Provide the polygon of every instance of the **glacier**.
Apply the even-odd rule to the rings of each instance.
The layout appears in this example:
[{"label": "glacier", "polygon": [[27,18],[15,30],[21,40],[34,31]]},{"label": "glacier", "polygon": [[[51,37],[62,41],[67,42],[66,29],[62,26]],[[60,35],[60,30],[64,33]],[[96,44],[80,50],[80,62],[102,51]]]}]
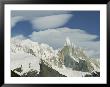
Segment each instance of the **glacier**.
[{"label": "glacier", "polygon": [[11,59],[10,64],[11,71],[15,72],[16,73],[21,76],[25,76],[28,75],[29,72],[34,72],[35,70],[36,75],[34,76],[38,76],[41,71],[40,72],[40,67],[41,61],[43,61],[45,65],[49,67],[54,70],[55,70],[61,74],[66,76],[69,77],[84,77],[86,74],[91,75],[91,73],[96,72],[100,72],[100,62],[87,56],[83,49],[79,47],[77,47],[70,41],[69,37],[67,37],[64,44],[64,47],[60,49],[56,50],[53,49],[53,48],[46,44],[42,43],[34,42],[29,39],[22,40],[14,38],[11,38],[10,57]]}]

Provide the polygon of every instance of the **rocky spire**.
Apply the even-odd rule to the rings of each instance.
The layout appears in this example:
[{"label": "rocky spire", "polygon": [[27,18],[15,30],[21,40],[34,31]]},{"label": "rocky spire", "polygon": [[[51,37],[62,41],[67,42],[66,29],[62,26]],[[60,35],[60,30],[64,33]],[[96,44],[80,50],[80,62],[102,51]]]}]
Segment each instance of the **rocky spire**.
[{"label": "rocky spire", "polygon": [[71,46],[71,43],[69,37],[66,37],[65,47],[66,46]]}]

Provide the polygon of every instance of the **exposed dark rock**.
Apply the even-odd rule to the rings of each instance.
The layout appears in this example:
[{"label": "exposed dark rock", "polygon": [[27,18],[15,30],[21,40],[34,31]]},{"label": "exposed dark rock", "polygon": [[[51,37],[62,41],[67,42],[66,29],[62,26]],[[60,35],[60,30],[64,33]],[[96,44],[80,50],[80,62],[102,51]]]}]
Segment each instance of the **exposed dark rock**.
[{"label": "exposed dark rock", "polygon": [[86,74],[85,77],[100,77],[100,72],[94,71],[96,72],[92,72],[91,74]]},{"label": "exposed dark rock", "polygon": [[20,75],[18,75],[18,74],[11,70],[11,77],[20,77]]},{"label": "exposed dark rock", "polygon": [[13,70],[14,71],[16,71],[21,73],[23,71],[22,68],[22,64],[21,67],[19,67]]},{"label": "exposed dark rock", "polygon": [[14,70],[13,72],[11,69],[11,77],[66,77],[66,76],[61,74],[57,71],[53,69],[47,65],[42,61],[41,62],[40,67],[40,71],[38,75],[36,70],[32,70],[26,73],[25,73],[21,76],[17,74],[14,72],[15,70],[19,71],[20,73],[21,69],[20,68],[14,69]]},{"label": "exposed dark rock", "polygon": [[50,67],[49,68],[46,64],[45,65],[43,61],[41,61],[40,68],[39,78],[40,77],[66,77],[66,76],[61,74],[57,71],[53,69]]},{"label": "exposed dark rock", "polygon": [[21,77],[37,77],[38,76],[37,72],[38,73],[36,70],[32,70],[28,72],[23,74]]}]

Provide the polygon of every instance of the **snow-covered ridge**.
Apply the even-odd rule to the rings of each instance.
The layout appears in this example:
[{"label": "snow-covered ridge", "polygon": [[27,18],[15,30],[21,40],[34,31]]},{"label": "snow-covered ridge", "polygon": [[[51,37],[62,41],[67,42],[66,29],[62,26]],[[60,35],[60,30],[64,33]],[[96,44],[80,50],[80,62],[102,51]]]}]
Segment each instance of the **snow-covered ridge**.
[{"label": "snow-covered ridge", "polygon": [[[19,75],[23,75],[25,73],[30,71],[37,70],[37,73],[41,72],[40,71],[40,67],[41,59],[43,60],[46,65],[57,71],[61,74],[67,76],[83,76],[87,73],[89,73],[93,71],[99,71],[99,64],[94,60],[88,57],[83,50],[83,49],[75,47],[73,43],[72,44],[69,38],[66,38],[66,40],[63,48],[59,50],[53,50],[53,48],[48,45],[43,43],[41,44],[37,43],[39,42],[34,42],[29,39],[22,40],[14,38],[11,38],[11,70],[15,70]],[[16,68],[20,68],[22,69],[21,72],[17,72],[16,69]]]},{"label": "snow-covered ridge", "polygon": [[40,67],[39,63],[40,65],[40,59],[47,60],[48,60],[56,56],[56,51],[53,50],[51,46],[50,48],[47,44],[38,44],[37,42],[33,42],[30,40],[29,39],[23,40],[12,38],[11,41],[11,70],[14,70],[15,68],[22,67],[23,70],[21,74],[24,74],[22,73],[27,72],[32,69],[37,70],[39,72]]},{"label": "snow-covered ridge", "polygon": [[66,38],[65,44],[63,48],[64,49],[61,49],[60,53],[63,57],[64,64],[65,66],[73,69],[73,70],[77,70],[87,72],[97,71],[100,72],[100,63],[98,62],[94,59],[93,59],[86,55],[85,51],[81,48],[74,45],[69,39],[70,38]]}]

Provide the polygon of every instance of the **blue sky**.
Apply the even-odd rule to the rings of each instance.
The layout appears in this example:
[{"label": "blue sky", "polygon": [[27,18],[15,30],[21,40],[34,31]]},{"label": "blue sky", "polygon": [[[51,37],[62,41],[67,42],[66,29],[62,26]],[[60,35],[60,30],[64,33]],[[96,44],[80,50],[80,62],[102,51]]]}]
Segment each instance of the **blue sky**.
[{"label": "blue sky", "polygon": [[69,27],[73,29],[76,28],[84,30],[88,32],[88,33],[95,34],[99,36],[100,36],[100,12],[98,11],[93,12],[95,11],[81,11],[79,12],[73,12],[73,16],[74,15],[70,20],[65,26]]},{"label": "blue sky", "polygon": [[[69,21],[64,25],[61,27],[68,27],[72,29],[81,29],[87,31],[89,33],[98,35],[100,38],[100,12],[98,11],[74,11],[70,13],[73,15]],[[26,20],[22,20],[24,21],[17,22],[16,26],[12,27],[12,36],[16,36],[17,35],[22,34],[26,36],[27,36],[33,32],[34,30],[31,23],[29,22],[31,21]]]},{"label": "blue sky", "polygon": [[[79,46],[86,48],[87,48],[87,51],[90,52],[91,55],[98,56],[99,58],[99,53],[100,35],[100,11],[12,11],[11,18],[12,19],[11,22],[12,27],[11,32],[11,36],[19,38],[19,37],[24,38],[24,37],[40,43],[45,43],[53,47],[54,48],[59,48],[63,47],[64,41],[66,36],[70,37],[71,41],[78,45]],[[89,47],[90,45],[91,47],[91,48]],[[96,53],[96,54],[93,53],[97,52]]]}]

